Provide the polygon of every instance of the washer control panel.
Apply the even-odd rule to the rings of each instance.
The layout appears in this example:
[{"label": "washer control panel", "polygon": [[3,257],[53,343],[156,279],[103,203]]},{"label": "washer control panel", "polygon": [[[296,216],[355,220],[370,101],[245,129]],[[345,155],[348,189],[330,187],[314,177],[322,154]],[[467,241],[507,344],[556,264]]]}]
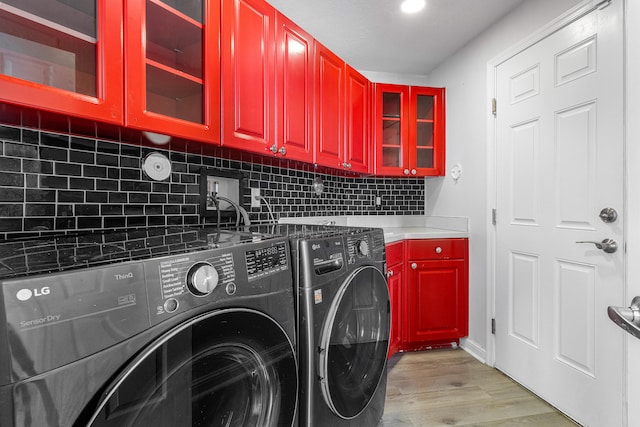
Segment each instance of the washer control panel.
[{"label": "washer control panel", "polygon": [[248,279],[251,281],[282,270],[287,268],[287,249],[285,243],[281,242],[279,244],[246,251],[245,256]]},{"label": "washer control panel", "polygon": [[211,293],[217,287],[219,280],[218,272],[214,266],[206,262],[198,262],[189,269],[187,276],[187,286],[189,291],[196,296],[205,296]]},{"label": "washer control panel", "polygon": [[[290,277],[289,266],[289,250],[285,239],[277,239],[269,241],[236,246],[229,248],[219,248],[152,260],[145,262],[144,269],[148,292],[151,324],[159,323],[175,313],[179,313],[204,304],[212,304],[233,298],[259,294],[268,284],[273,282],[271,276],[280,274]],[[261,280],[266,278],[264,287]],[[275,283],[280,283],[280,279],[276,279]]]},{"label": "washer control panel", "polygon": [[371,257],[370,246],[371,248],[370,235],[368,234],[360,234],[362,235],[348,236],[346,238],[347,244],[348,258],[348,262],[350,265],[355,263],[359,259],[370,259]]}]

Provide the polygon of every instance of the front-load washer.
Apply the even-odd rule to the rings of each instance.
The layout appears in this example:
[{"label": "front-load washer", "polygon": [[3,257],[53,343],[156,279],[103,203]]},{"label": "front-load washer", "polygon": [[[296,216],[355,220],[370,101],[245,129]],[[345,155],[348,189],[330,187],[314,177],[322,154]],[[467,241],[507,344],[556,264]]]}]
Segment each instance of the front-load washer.
[{"label": "front-load washer", "polygon": [[283,237],[200,229],[149,229],[61,236],[0,243],[0,425],[4,427],[139,426],[297,426],[297,365],[295,353],[295,320],[289,244]]},{"label": "front-load washer", "polygon": [[379,229],[360,229],[333,227],[319,227],[315,228],[297,226],[297,231],[289,232],[296,266],[298,326],[298,345],[300,373],[300,426],[376,426],[383,415],[386,390],[386,365],[390,331],[390,304],[385,272],[385,253],[383,232]]}]

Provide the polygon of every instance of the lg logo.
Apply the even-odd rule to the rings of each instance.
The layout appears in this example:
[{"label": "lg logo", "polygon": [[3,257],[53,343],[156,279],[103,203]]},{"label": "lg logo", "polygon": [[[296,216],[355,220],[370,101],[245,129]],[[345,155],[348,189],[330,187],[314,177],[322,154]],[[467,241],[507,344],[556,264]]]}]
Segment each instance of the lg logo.
[{"label": "lg logo", "polygon": [[50,294],[50,287],[43,287],[39,289],[22,289],[17,292],[16,296],[18,300],[22,301],[26,301],[33,297],[37,297],[46,295]]}]

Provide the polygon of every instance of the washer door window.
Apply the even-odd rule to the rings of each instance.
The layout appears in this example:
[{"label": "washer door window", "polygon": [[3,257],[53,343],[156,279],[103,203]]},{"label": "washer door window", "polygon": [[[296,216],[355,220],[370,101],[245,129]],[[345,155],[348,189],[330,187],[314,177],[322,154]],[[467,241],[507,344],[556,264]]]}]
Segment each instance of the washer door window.
[{"label": "washer door window", "polygon": [[357,268],[342,285],[333,300],[325,321],[320,342],[319,368],[322,391],[327,404],[335,414],[345,419],[355,418],[365,409],[373,396],[385,371],[389,337],[390,314],[389,297],[386,280],[379,270],[370,266]]},{"label": "washer door window", "polygon": [[155,427],[196,426],[288,426],[293,425],[297,400],[297,371],[293,346],[282,328],[271,318],[252,310],[229,310],[208,313],[188,321],[161,337],[128,365],[105,393],[89,423],[90,426],[151,426]]}]

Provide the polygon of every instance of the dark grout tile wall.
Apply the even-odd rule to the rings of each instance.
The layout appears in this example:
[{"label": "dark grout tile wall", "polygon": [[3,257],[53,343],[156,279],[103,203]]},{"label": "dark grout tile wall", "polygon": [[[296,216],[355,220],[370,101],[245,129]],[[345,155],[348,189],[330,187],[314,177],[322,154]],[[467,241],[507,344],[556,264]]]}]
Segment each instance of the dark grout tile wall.
[{"label": "dark grout tile wall", "polygon": [[[346,172],[328,170],[318,171],[310,164],[237,152],[193,142],[182,142],[165,146],[146,146],[138,134],[125,135],[123,131],[117,139],[101,137],[98,130],[95,136],[79,136],[70,132],[49,131],[37,126],[26,126],[0,123],[0,240],[52,231],[69,231],[165,225],[192,225],[206,222],[211,223],[213,218],[200,218],[200,171],[204,168],[241,171],[244,177],[244,206],[250,206],[250,188],[261,188],[261,193],[269,202],[276,218],[325,215],[424,215],[424,178],[384,178],[352,176]],[[159,182],[150,180],[141,169],[142,159],[151,151],[163,152],[172,161],[172,173],[169,179]],[[270,217],[263,202],[261,208],[248,209],[252,222],[267,222]],[[324,191],[319,197],[313,192],[312,185],[315,176],[324,180]],[[375,207],[375,196],[381,197],[382,205]]]}]

